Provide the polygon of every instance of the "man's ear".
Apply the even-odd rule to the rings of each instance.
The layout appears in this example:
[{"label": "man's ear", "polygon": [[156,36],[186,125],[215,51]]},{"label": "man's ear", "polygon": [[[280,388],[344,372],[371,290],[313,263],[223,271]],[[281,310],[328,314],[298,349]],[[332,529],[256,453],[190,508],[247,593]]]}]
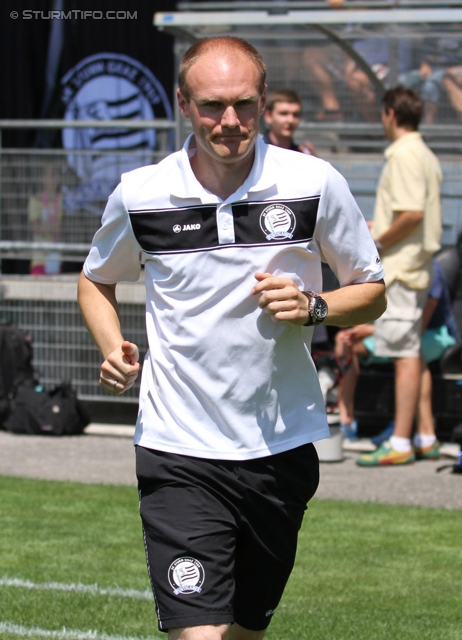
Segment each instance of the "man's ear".
[{"label": "man's ear", "polygon": [[267,86],[265,83],[263,90],[261,101],[261,108],[260,115],[261,115],[265,112],[266,108],[266,96]]},{"label": "man's ear", "polygon": [[271,113],[268,109],[265,109],[263,113],[263,117],[265,122],[269,125],[270,125],[272,120]]},{"label": "man's ear", "polygon": [[188,106],[188,102],[184,96],[180,88],[178,88],[176,94],[179,107],[181,113],[185,118],[190,119],[189,111]]}]

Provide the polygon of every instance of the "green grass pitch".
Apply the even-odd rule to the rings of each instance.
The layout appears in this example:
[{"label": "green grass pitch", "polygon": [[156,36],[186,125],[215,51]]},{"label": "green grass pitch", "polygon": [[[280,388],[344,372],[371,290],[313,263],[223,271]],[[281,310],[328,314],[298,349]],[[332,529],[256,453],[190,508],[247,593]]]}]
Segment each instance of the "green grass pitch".
[{"label": "green grass pitch", "polygon": [[[296,566],[267,635],[268,640],[460,640],[462,636],[462,513],[457,511],[314,500],[310,505],[301,531]],[[67,640],[159,639],[168,637],[158,632],[154,605],[150,596],[135,488],[19,479],[2,477],[0,481],[0,639],[5,640],[52,638]]]}]

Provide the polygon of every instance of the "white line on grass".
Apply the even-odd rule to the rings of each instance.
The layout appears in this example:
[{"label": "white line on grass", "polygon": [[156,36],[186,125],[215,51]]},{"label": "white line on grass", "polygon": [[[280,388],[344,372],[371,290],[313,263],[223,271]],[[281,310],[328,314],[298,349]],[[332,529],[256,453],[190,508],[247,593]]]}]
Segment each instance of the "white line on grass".
[{"label": "white line on grass", "polygon": [[0,580],[0,586],[15,587],[40,590],[51,590],[72,592],[87,593],[94,595],[112,596],[125,597],[137,599],[141,599],[153,601],[153,597],[152,592],[147,589],[143,591],[132,589],[123,589],[118,587],[114,588],[100,588],[97,584],[91,585],[85,585],[80,583],[74,584],[75,583],[67,584],[55,582],[43,583],[34,583],[28,580],[24,580],[3,576]]},{"label": "white line on grass", "polygon": [[7,633],[24,637],[32,637],[61,638],[67,640],[159,640],[161,638],[152,636],[149,638],[138,638],[122,636],[115,636],[97,632],[92,630],[86,631],[67,629],[64,627],[60,630],[48,630],[35,627],[25,627],[21,625],[17,625],[6,622],[0,622],[0,633]]}]

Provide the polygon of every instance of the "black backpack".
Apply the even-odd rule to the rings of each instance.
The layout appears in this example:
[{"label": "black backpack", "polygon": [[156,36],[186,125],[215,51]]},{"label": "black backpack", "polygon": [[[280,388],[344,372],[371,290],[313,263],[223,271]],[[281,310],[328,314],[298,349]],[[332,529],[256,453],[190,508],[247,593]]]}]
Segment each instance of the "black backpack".
[{"label": "black backpack", "polygon": [[15,397],[12,402],[12,409],[5,426],[9,432],[19,434],[59,436],[70,435],[79,435],[83,433],[84,429],[90,422],[90,417],[86,407],[77,397],[76,392],[69,383],[64,383],[47,392],[38,386],[34,388],[23,386],[18,387]]},{"label": "black backpack", "polygon": [[64,383],[49,391],[44,391],[36,378],[32,363],[33,357],[33,349],[30,337],[22,330],[11,323],[5,324],[0,323],[0,427],[12,433],[38,435],[75,435],[83,433],[84,428],[91,422],[86,406],[77,398],[77,394],[70,384]]},{"label": "black backpack", "polygon": [[0,428],[4,426],[11,410],[11,403],[19,387],[34,388],[37,383],[32,365],[33,351],[30,337],[22,330],[11,323],[0,323]]}]

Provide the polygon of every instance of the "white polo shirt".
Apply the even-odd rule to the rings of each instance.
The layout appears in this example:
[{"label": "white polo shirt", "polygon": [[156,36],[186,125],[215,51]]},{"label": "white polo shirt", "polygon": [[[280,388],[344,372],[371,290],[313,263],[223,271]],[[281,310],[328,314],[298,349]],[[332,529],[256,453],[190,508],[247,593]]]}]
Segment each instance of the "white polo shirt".
[{"label": "white polo shirt", "polygon": [[154,449],[204,458],[242,460],[275,454],[329,436],[322,394],[309,350],[313,329],[276,321],[258,307],[258,297],[251,295],[255,272],[269,272],[276,276],[292,278],[300,289],[322,291],[321,261],[328,262],[342,285],[380,280],[384,275],[374,243],[345,180],[329,164],[316,158],[270,146],[257,138],[254,165],[245,183],[224,202],[201,186],[191,169],[188,155],[189,137],[183,149],[157,164],[122,175],[122,181],[110,197],[83,271],[89,279],[104,284],[137,280],[144,264],[147,295],[146,318],[149,349],[143,367],[135,444]]}]

